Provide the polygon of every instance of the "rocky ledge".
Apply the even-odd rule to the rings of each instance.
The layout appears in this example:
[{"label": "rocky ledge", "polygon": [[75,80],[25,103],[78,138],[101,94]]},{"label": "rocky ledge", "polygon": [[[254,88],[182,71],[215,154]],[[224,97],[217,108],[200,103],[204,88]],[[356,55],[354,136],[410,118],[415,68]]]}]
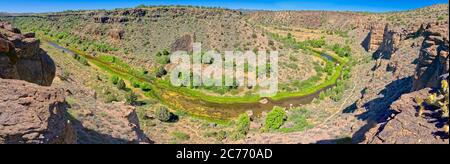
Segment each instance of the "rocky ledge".
[{"label": "rocky ledge", "polygon": [[7,79],[18,79],[46,86],[50,86],[55,76],[55,65],[53,61],[39,46],[40,42],[35,37],[34,33],[21,34],[21,31],[6,22],[0,21],[0,78]]},{"label": "rocky ledge", "polygon": [[416,101],[415,103],[416,98],[420,98],[425,99],[430,93],[431,89],[422,89],[422,90],[403,95],[400,99],[395,102],[390,106],[390,110],[394,111],[391,117],[388,118],[386,122],[377,125],[365,134],[365,140],[361,143],[370,144],[409,144],[413,143],[422,144],[449,144],[448,136],[436,125],[436,119],[432,117],[427,117],[433,115],[432,111],[426,111],[426,117],[417,117],[417,111],[418,107]]},{"label": "rocky ledge", "polygon": [[76,142],[76,135],[69,122],[66,113],[66,106],[64,92],[65,91],[49,87],[44,87],[18,80],[10,80],[0,79],[0,144],[7,143],[7,144],[26,143],[40,144],[44,143],[67,144],[71,144]]}]

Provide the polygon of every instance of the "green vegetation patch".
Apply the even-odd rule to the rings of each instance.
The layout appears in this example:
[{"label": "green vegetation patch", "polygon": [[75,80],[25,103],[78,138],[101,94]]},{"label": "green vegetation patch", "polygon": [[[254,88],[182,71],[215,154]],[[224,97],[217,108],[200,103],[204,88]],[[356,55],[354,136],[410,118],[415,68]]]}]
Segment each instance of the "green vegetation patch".
[{"label": "green vegetation patch", "polygon": [[284,123],[285,122],[287,118],[286,114],[285,109],[277,106],[275,106],[268,114],[265,121],[264,130],[267,131],[271,131],[279,129]]}]

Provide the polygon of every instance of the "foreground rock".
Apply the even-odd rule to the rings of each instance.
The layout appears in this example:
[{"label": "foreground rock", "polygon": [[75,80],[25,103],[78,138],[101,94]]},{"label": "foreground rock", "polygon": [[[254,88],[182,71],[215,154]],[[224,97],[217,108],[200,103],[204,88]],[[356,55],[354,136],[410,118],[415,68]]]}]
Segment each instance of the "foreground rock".
[{"label": "foreground rock", "polygon": [[0,21],[0,78],[7,79],[18,79],[46,86],[50,86],[55,75],[55,65],[51,59],[39,46],[40,42],[35,37],[33,33],[21,34],[19,29],[13,27],[8,23]]},{"label": "foreground rock", "polygon": [[8,80],[0,79],[0,144],[22,143],[45,144],[72,144],[76,142],[76,136],[66,116],[66,105],[63,91],[54,88],[44,87],[18,80]]},{"label": "foreground rock", "polygon": [[[394,113],[386,122],[377,125],[367,133],[363,142],[367,144],[409,144],[413,143],[424,144],[449,144],[448,135],[446,137],[433,121],[435,119],[428,117],[423,118],[421,117],[416,117],[417,109],[415,98],[426,98],[429,93],[430,89],[424,89],[419,91],[404,95],[398,100],[391,105],[390,109],[394,111]],[[430,111],[424,115],[431,115]]]}]

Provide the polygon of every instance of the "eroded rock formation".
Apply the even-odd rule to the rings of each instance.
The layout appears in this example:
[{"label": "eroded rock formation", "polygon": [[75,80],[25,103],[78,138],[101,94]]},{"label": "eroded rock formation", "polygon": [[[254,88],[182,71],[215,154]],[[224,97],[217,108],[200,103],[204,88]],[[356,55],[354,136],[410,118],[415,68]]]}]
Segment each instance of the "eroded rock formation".
[{"label": "eroded rock formation", "polygon": [[9,23],[1,22],[0,27],[0,78],[7,79],[18,79],[46,86],[50,86],[55,75],[55,64],[43,50],[39,48],[40,41],[34,37],[34,33],[30,33],[22,35],[18,29],[11,26]]},{"label": "eroded rock formation", "polygon": [[378,48],[381,44],[383,40],[384,30],[385,32],[385,26],[380,24],[374,24],[367,27],[369,28],[369,32],[366,38],[363,42],[362,45],[365,49],[367,51],[372,52],[378,49]]},{"label": "eroded rock formation", "polygon": [[44,87],[18,80],[10,80],[0,79],[0,144],[4,143],[9,144],[25,143],[40,144],[44,143],[63,144],[72,144],[76,142],[76,136],[66,116],[66,107],[64,91],[48,87]]},{"label": "eroded rock formation", "polygon": [[[401,72],[412,72],[405,74],[408,77],[413,77],[411,83],[411,89],[397,99],[393,99],[392,104],[389,105],[388,109],[383,112],[389,114],[386,116],[379,117],[379,122],[365,134],[364,139],[361,143],[378,144],[382,143],[391,144],[422,143],[435,144],[448,144],[448,134],[442,133],[442,126],[438,122],[439,118],[434,117],[440,114],[433,111],[427,111],[422,118],[417,116],[418,111],[417,99],[424,99],[428,97],[432,89],[440,88],[440,81],[449,73],[448,42],[448,22],[429,24],[420,26],[416,32],[413,30],[401,30],[395,34],[399,39],[400,46],[394,40],[393,48],[400,48],[391,52],[398,53],[393,56],[388,66],[388,72],[391,68],[394,71],[403,67],[408,68],[407,70],[415,70],[408,65],[418,62],[415,71],[416,72],[406,71]],[[412,51],[407,51],[405,46],[411,44],[416,45],[415,41],[422,41],[416,46],[410,46]],[[382,44],[378,50],[387,45]],[[416,59],[416,62],[411,62],[411,59]]]},{"label": "eroded rock formation", "polygon": [[449,37],[448,29],[449,27],[447,22],[443,24],[435,25],[428,24],[424,33],[425,39],[423,43],[421,48],[413,84],[413,90],[419,90],[426,87],[430,87],[435,88],[440,85],[441,75],[449,73],[449,42],[448,35]]},{"label": "eroded rock formation", "polygon": [[19,30],[8,23],[0,21],[0,144],[4,143],[9,144],[23,144],[27,143],[38,144],[71,144],[76,143],[76,135],[67,117],[65,98],[64,91],[50,87],[38,86],[41,85],[51,86],[56,70],[53,60],[39,47],[39,42],[32,33],[22,35]]},{"label": "eroded rock formation", "polygon": [[193,37],[190,35],[185,35],[179,38],[172,44],[171,48],[171,52],[180,51],[192,52],[193,51],[192,47],[193,43]]},{"label": "eroded rock formation", "polygon": [[[368,132],[366,134],[364,143],[369,144],[409,144],[413,143],[430,144],[448,144],[448,138],[439,135],[440,130],[433,122],[434,118],[426,117],[424,118],[416,116],[418,108],[415,101],[416,98],[420,98],[425,99],[428,95],[431,89],[424,89],[419,91],[404,95],[390,106],[390,110],[394,111],[394,114],[385,122],[377,125]],[[431,111],[427,111],[426,115],[432,115]]]}]

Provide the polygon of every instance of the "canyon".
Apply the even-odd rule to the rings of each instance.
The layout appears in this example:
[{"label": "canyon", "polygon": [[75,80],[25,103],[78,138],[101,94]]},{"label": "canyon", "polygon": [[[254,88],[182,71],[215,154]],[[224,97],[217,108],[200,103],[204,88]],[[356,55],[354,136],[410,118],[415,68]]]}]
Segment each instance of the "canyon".
[{"label": "canyon", "polygon": [[[426,109],[422,114],[420,100],[427,101],[431,95],[438,94],[437,99],[445,101],[444,81],[448,82],[449,62],[448,3],[402,12],[376,13],[320,11],[243,11],[217,8],[172,6],[160,7],[148,7],[108,10],[88,10],[0,16],[0,143],[51,143],[68,144],[111,143],[115,144],[182,143],[256,143],[331,144],[354,143],[368,144],[417,143],[448,144],[448,106],[438,110],[425,104]],[[278,94],[266,97],[257,95],[258,87],[235,86],[219,87],[192,86],[188,85],[174,86],[170,83],[168,74],[175,66],[170,56],[176,51],[185,51],[189,54],[195,53],[191,47],[196,42],[201,42],[205,49],[223,52],[228,50],[249,51],[279,51]],[[199,63],[202,68],[213,65],[214,61]],[[252,66],[246,65],[245,76],[252,71]],[[272,126],[279,117],[282,123]]]}]

